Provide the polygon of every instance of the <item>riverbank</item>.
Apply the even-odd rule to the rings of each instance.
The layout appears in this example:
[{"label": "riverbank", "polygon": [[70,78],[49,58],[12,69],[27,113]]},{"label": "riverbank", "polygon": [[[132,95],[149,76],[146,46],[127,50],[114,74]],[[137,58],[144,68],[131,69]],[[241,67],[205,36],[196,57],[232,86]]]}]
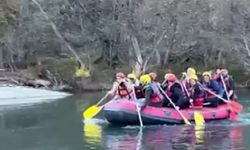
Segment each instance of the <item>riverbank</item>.
[{"label": "riverbank", "polygon": [[[92,66],[89,76],[76,76],[76,71],[77,65],[72,59],[54,60],[50,60],[52,59],[37,63],[40,65],[36,65],[23,69],[16,69],[15,71],[11,71],[7,69],[0,69],[0,86],[20,86],[46,89],[50,90],[77,93],[85,91],[104,91],[110,89],[114,80],[114,74],[119,71],[127,73],[131,72],[131,68],[122,66],[114,68],[110,68],[110,66],[98,65]],[[250,88],[250,77],[248,73],[243,69],[239,67],[229,67],[229,73],[233,76],[235,83],[235,87],[240,88]],[[159,79],[163,79],[164,75],[168,71],[172,71],[179,75],[183,72],[185,66],[171,65],[171,68],[165,69],[159,68],[155,68],[155,70],[148,70],[151,71],[157,71]],[[206,70],[201,66],[196,66],[197,70]],[[199,71],[196,73],[200,76],[203,72]]]}]

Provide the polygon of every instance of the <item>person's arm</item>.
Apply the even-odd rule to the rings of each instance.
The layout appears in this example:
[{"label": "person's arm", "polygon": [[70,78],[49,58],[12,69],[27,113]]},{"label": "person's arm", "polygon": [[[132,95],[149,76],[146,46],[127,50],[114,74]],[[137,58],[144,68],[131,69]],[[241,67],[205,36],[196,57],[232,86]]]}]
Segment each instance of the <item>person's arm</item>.
[{"label": "person's arm", "polygon": [[111,90],[109,91],[108,92],[109,95],[113,96],[117,93],[116,92],[118,89],[119,84],[116,82],[114,82]]}]

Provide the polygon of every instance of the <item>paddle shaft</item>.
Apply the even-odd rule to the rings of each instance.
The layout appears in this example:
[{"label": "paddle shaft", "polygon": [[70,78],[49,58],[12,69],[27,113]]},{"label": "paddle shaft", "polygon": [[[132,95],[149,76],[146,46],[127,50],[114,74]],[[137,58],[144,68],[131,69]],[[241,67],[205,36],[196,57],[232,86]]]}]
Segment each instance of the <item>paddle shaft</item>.
[{"label": "paddle shaft", "polygon": [[98,106],[100,104],[106,99],[109,95],[107,92],[106,95],[101,99],[99,101],[96,105]]},{"label": "paddle shaft", "polygon": [[183,119],[186,124],[191,124],[187,119],[180,111],[179,108],[178,110],[176,106],[170,98],[160,86],[158,86],[160,90],[169,101],[175,109],[176,111],[177,109],[177,111]]},{"label": "paddle shaft", "polygon": [[222,100],[223,102],[228,103],[229,101],[218,95],[207,88],[206,88],[202,85],[200,84],[201,87],[208,92],[213,95]]},{"label": "paddle shaft", "polygon": [[[140,111],[138,104],[135,102],[138,116],[141,128],[142,126],[143,128],[143,124]],[[132,88],[134,96],[134,97],[137,101],[136,94],[133,86]]]},{"label": "paddle shaft", "polygon": [[137,109],[138,116],[141,128],[142,126],[143,128],[143,124],[140,111],[138,104],[136,102],[136,108],[137,106],[136,110]]},{"label": "paddle shaft", "polygon": [[220,75],[221,81],[222,81],[225,92],[226,92],[227,100],[229,100],[229,93],[228,93],[226,85],[224,79],[222,75]]}]

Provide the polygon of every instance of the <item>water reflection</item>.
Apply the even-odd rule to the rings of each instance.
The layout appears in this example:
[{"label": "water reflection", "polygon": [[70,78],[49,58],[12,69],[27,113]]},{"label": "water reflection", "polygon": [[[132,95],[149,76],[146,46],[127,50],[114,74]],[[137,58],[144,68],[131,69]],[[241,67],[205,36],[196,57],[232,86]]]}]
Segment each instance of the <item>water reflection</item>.
[{"label": "water reflection", "polygon": [[102,127],[100,125],[93,123],[88,123],[84,125],[83,128],[83,134],[84,132],[83,137],[84,135],[83,139],[85,139],[85,142],[91,146],[89,147],[97,146],[101,146],[102,136]]},{"label": "water reflection", "polygon": [[97,125],[91,124],[84,124],[84,140],[88,145],[87,147],[92,149],[129,150],[157,150],[166,149],[171,150],[178,149],[216,149],[220,150],[229,149],[240,149],[244,148],[242,130],[242,126],[235,127],[217,126],[212,125],[214,124],[209,124],[206,126],[148,126],[140,130],[140,127],[116,127],[109,125]]},{"label": "water reflection", "polygon": [[205,130],[205,126],[201,125],[196,125],[194,129],[195,129],[195,134],[196,144],[200,144],[204,143],[204,138]]}]

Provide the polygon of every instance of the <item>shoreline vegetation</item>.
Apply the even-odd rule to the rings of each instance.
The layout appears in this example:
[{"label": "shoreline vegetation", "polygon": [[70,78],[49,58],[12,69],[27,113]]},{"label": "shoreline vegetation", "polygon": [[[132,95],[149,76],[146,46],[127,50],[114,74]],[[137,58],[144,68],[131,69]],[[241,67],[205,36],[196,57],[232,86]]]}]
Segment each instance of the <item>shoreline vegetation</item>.
[{"label": "shoreline vegetation", "polygon": [[57,0],[51,1],[39,0],[0,0],[0,70],[0,85],[9,84],[46,88],[50,89],[74,92],[104,90],[110,89],[116,72],[121,71],[127,74],[133,70],[138,75],[142,72],[157,71],[160,82],[166,72],[173,72],[179,77],[186,67],[192,66],[198,71],[198,75],[205,71],[217,68],[227,68],[233,77],[237,87],[250,87],[250,50],[249,45],[250,39],[249,20],[250,16],[249,1],[197,1],[193,0],[187,1],[162,0],[156,1],[148,0],[138,1],[110,0],[104,1],[90,0],[70,2],[66,0]]},{"label": "shoreline vegetation", "polygon": [[[114,79],[114,74],[119,71],[122,71],[126,73],[130,73],[132,69],[126,66],[121,66],[114,69],[104,65],[100,66],[101,65],[94,66],[92,70],[90,70],[88,75],[84,74],[78,75],[78,77],[76,73],[78,68],[76,62],[72,59],[65,59],[59,60],[51,59],[47,59],[43,61],[40,61],[36,64],[26,68],[22,69],[16,69],[15,71],[7,69],[0,69],[0,86],[14,86],[12,85],[21,86],[27,86],[37,88],[41,88],[50,90],[71,92],[72,93],[77,93],[85,91],[102,91],[109,90],[112,86]],[[232,75],[235,83],[236,88],[250,88],[249,74],[239,67],[228,67],[230,75]],[[159,77],[158,79],[160,82],[166,72],[171,72],[175,73],[179,77],[184,70],[184,66],[168,65],[171,67],[163,69],[161,68],[156,68],[148,71],[156,71]],[[205,69],[204,67],[195,68],[197,66],[191,66],[193,67],[198,70],[198,75],[201,75],[203,71],[215,69],[216,68],[209,68]]]}]

